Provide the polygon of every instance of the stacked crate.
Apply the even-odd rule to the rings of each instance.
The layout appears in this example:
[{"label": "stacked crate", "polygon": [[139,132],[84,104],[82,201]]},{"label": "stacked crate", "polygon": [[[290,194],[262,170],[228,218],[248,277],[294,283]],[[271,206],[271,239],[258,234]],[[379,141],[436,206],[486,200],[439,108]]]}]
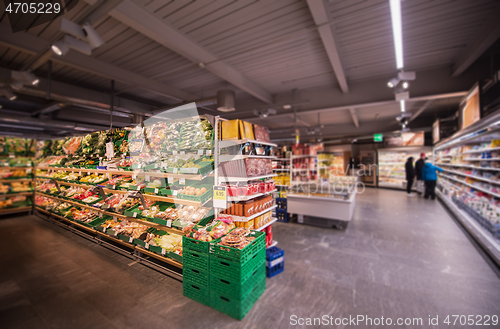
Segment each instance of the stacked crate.
[{"label": "stacked crate", "polygon": [[266,250],[266,275],[270,278],[284,271],[284,250],[277,247],[271,247]]},{"label": "stacked crate", "polygon": [[209,284],[210,280],[210,256],[209,249],[210,243],[196,240],[183,235],[183,295],[205,305],[210,306]]},{"label": "stacked crate", "polygon": [[276,211],[276,216],[279,222],[288,222],[289,220],[289,215],[287,211],[287,198],[276,198],[276,202],[277,206]]},{"label": "stacked crate", "polygon": [[210,246],[210,290],[209,294],[210,298],[210,306],[230,316],[240,320],[249,312],[253,305],[263,293],[266,287],[266,259],[265,236],[264,232],[251,231],[251,235],[255,237],[253,241],[243,249],[239,249],[217,245],[220,240],[213,241]]}]

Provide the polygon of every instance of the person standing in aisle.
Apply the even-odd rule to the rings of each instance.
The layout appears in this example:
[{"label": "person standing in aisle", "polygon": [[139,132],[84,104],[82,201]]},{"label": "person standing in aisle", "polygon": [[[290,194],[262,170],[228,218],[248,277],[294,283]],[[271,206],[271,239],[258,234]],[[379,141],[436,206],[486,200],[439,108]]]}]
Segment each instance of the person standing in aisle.
[{"label": "person standing in aisle", "polygon": [[405,169],[407,185],[407,194],[409,197],[413,197],[415,195],[411,193],[415,175],[415,171],[414,169],[413,162],[414,158],[410,156],[405,164]]},{"label": "person standing in aisle", "polygon": [[425,192],[424,199],[428,199],[430,196],[433,201],[435,198],[435,189],[437,181],[437,174],[436,170],[441,172],[444,170],[428,162],[426,162],[422,170],[422,180],[424,181],[425,185]]},{"label": "person standing in aisle", "polygon": [[425,153],[421,153],[420,156],[419,160],[415,163],[415,174],[417,182],[417,191],[422,195],[424,194],[425,186],[424,188],[424,183],[422,179],[422,170],[424,166],[426,158],[426,157]]}]

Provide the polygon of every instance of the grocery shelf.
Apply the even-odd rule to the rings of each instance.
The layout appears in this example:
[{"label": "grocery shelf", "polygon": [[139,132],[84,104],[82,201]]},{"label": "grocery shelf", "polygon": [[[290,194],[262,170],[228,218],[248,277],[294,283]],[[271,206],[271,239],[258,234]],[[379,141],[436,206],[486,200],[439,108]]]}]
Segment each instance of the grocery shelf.
[{"label": "grocery shelf", "polygon": [[250,177],[239,177],[221,176],[220,175],[219,180],[221,183],[226,182],[245,182],[262,179],[275,177],[277,175],[275,174],[270,174],[266,175]]},{"label": "grocery shelf", "polygon": [[274,240],[273,239],[273,243],[268,247],[265,249],[268,249],[277,245],[278,243],[278,241]]},{"label": "grocery shelf", "polygon": [[0,194],[0,198],[4,197],[25,196],[30,196],[34,195],[34,191],[30,191],[32,192],[12,192],[5,194]]},{"label": "grocery shelf", "polygon": [[465,158],[462,160],[467,161],[500,161],[500,158],[483,158],[485,159],[481,158]]},{"label": "grocery shelf", "polygon": [[272,218],[271,221],[270,221],[264,225],[254,230],[258,231],[262,231],[265,228],[271,225],[277,221],[279,219],[275,218]]},{"label": "grocery shelf", "polygon": [[475,238],[479,243],[494,260],[500,267],[500,245],[499,241],[494,239],[479,223],[472,218],[465,212],[458,207],[450,198],[444,195],[440,190],[436,189],[436,194],[438,197],[456,217],[462,224]]},{"label": "grocery shelf", "polygon": [[26,206],[26,207],[8,208],[4,209],[0,209],[0,215],[3,215],[16,213],[30,211],[33,209],[32,206]]},{"label": "grocery shelf", "polygon": [[284,172],[288,172],[291,170],[288,168],[274,168],[273,171]]},{"label": "grocery shelf", "polygon": [[277,144],[268,142],[263,142],[251,139],[236,139],[234,140],[221,140],[217,143],[219,144],[219,148],[223,148],[236,145],[248,143],[251,143],[263,145],[277,147]]},{"label": "grocery shelf", "polygon": [[220,155],[218,161],[221,162],[226,162],[236,160],[247,159],[251,158],[264,159],[269,159],[273,160],[277,158],[273,156],[259,155]]},{"label": "grocery shelf", "polygon": [[476,190],[481,191],[485,193],[489,194],[497,198],[500,198],[500,194],[490,191],[466,182],[446,175],[440,174],[440,176],[444,177],[447,179],[449,179],[462,184],[470,187]]},{"label": "grocery shelf", "polygon": [[450,164],[437,163],[436,165],[441,166],[445,166],[458,167],[476,169],[480,170],[493,171],[500,171],[500,168],[489,168],[476,166],[468,165]]},{"label": "grocery shelf", "polygon": [[317,156],[315,155],[292,155],[291,157],[293,161],[293,159],[308,158],[314,158]]},{"label": "grocery shelf", "polygon": [[176,178],[183,178],[191,180],[202,180],[205,178],[210,176],[210,174],[205,175],[197,174],[170,173],[154,172],[144,172],[139,169],[135,171],[113,170],[101,169],[67,168],[49,168],[49,170],[56,171],[65,171],[93,173],[102,174],[116,175],[133,176],[145,176],[147,175],[151,177]]},{"label": "grocery shelf", "polygon": [[128,220],[128,221],[135,222],[158,229],[166,231],[169,233],[172,233],[180,235],[184,235],[183,231],[172,228],[162,225],[132,217],[127,216],[120,214],[115,213],[106,211],[99,208],[94,207],[87,205],[82,204],[77,202],[59,198],[49,195],[42,193],[38,192],[36,193],[46,197],[51,198],[58,201],[68,203],[80,207],[85,208],[111,216]]},{"label": "grocery shelf", "polygon": [[464,154],[481,153],[485,152],[496,151],[500,151],[500,147],[495,147],[497,148],[487,148],[483,149],[471,150],[463,152],[461,153]]},{"label": "grocery shelf", "polygon": [[99,231],[63,217],[45,210],[41,207],[35,206],[36,211],[40,212],[49,216],[54,217],[87,232],[92,233],[107,239],[116,243],[127,247],[137,251],[150,257],[152,257],[163,262],[174,266],[178,268],[182,269],[183,264],[173,259],[161,256],[142,247],[131,244]]},{"label": "grocery shelf", "polygon": [[2,169],[8,169],[4,171],[11,170],[23,170],[32,169],[35,167],[29,166],[22,166],[18,167],[14,166],[0,166],[0,171],[2,171]]},{"label": "grocery shelf", "polygon": [[290,185],[277,185],[277,184],[274,186],[279,187],[287,187]]},{"label": "grocery shelf", "polygon": [[4,183],[21,182],[26,182],[34,180],[31,178],[23,178],[21,179],[0,179],[0,183]]},{"label": "grocery shelf", "polygon": [[277,205],[273,205],[273,206],[266,209],[258,213],[252,215],[248,217],[242,216],[232,216],[235,222],[246,222],[262,215],[268,212],[273,210],[273,209],[277,208]]},{"label": "grocery shelf", "polygon": [[463,173],[445,169],[443,169],[443,171],[458,175],[464,176],[465,177],[469,177],[473,179],[484,181],[486,182],[500,185],[500,181],[495,181],[485,178]]},{"label": "grocery shelf", "polygon": [[274,160],[281,161],[290,161],[290,158],[277,158]]},{"label": "grocery shelf", "polygon": [[[160,201],[172,203],[181,204],[189,206],[194,206],[201,207],[202,203],[201,202],[182,199],[170,197],[160,196],[155,195],[143,194],[144,198],[149,200],[156,201]],[[79,187],[86,189],[92,188],[96,186],[90,185],[80,184],[58,181],[60,185]],[[128,191],[118,190],[103,188],[104,192],[108,194],[108,193],[121,194],[125,194],[136,191]]]},{"label": "grocery shelf", "polygon": [[269,194],[277,191],[276,188],[275,190],[267,192],[262,193],[258,193],[250,195],[244,196],[229,196],[227,197],[227,201],[233,202],[246,201],[259,197],[264,195],[268,195]]}]

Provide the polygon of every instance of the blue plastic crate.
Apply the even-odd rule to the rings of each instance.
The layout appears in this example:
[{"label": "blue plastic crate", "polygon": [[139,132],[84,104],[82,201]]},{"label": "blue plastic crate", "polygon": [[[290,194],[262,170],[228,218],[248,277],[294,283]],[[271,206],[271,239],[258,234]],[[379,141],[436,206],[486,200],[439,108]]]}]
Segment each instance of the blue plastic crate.
[{"label": "blue plastic crate", "polygon": [[288,214],[286,209],[282,209],[276,208],[276,218],[281,222],[289,222],[289,214]]},{"label": "blue plastic crate", "polygon": [[284,250],[277,247],[271,247],[266,250],[266,271],[267,277],[271,278],[272,277],[284,271]]},{"label": "blue plastic crate", "polygon": [[280,209],[285,209],[286,211],[287,207],[287,198],[276,198],[277,210]]}]

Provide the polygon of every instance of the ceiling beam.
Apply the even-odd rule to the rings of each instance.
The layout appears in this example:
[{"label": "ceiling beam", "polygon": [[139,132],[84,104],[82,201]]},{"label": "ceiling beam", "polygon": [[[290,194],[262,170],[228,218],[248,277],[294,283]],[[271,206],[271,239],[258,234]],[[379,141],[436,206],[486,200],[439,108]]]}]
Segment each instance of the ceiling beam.
[{"label": "ceiling beam", "polygon": [[[199,97],[170,86],[164,84],[139,75],[95,58],[71,50],[63,57],[53,57],[53,61],[76,68],[76,69],[88,72],[108,79],[112,79],[129,85],[141,87],[178,101],[187,101],[200,98]],[[25,32],[18,32],[14,34],[6,25],[0,25],[0,44],[6,45],[7,47],[11,47],[33,55],[38,53],[50,45],[50,41],[37,37],[33,36]]]},{"label": "ceiling beam", "polygon": [[332,24],[330,24],[330,18],[328,4],[325,0],[307,0],[308,5],[316,25],[331,64],[340,87],[343,93],[349,93],[349,88],[346,79],[345,73],[341,62],[339,53],[335,38],[335,35]]},{"label": "ceiling beam", "polygon": [[359,123],[358,118],[356,114],[355,108],[351,107],[350,106],[349,111],[351,116],[354,124],[356,128],[359,128]]},{"label": "ceiling beam", "polygon": [[[212,73],[266,103],[273,103],[272,95],[267,91],[246,77],[240,72],[222,61],[218,60],[216,56],[147,10],[142,6],[130,0],[125,0],[108,13],[114,18],[137,31],[195,63],[199,64]],[[94,4],[97,0],[83,0],[90,4]]]},{"label": "ceiling beam", "polygon": [[414,120],[421,114],[432,104],[433,100],[428,100],[421,108],[416,111],[408,121],[410,122]]},{"label": "ceiling beam", "polygon": [[484,23],[479,31],[471,38],[471,41],[463,51],[459,55],[453,66],[452,78],[460,75],[476,61],[494,42],[500,38],[500,4]]}]

